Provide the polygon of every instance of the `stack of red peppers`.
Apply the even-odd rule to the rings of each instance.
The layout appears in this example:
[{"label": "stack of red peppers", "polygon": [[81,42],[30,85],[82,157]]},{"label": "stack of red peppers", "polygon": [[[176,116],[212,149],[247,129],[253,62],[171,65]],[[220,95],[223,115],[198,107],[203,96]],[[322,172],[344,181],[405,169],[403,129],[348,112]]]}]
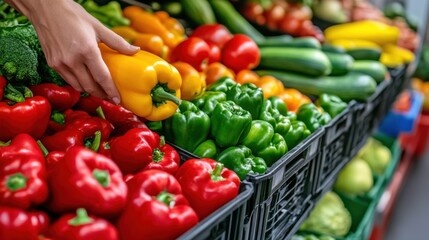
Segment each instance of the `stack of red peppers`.
[{"label": "stack of red peppers", "polygon": [[234,172],[224,168],[222,164],[210,159],[190,159],[180,166],[180,157],[176,150],[166,143],[163,137],[148,129],[144,123],[132,113],[121,107],[92,96],[83,96],[70,87],[51,84],[42,84],[28,88],[24,87],[15,87],[0,78],[0,170],[0,235],[2,240],[29,239],[89,239],[94,240],[127,239],[175,239],[191,228],[208,215],[234,198],[239,192],[240,180]]}]

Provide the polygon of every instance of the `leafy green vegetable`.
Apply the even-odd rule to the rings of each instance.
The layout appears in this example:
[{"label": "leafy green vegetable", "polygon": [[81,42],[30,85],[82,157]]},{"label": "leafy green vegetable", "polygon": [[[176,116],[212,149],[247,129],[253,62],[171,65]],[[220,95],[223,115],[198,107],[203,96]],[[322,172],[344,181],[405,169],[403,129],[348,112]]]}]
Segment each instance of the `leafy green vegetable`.
[{"label": "leafy green vegetable", "polygon": [[316,232],[322,234],[330,235],[340,237],[345,236],[349,232],[351,225],[352,220],[349,212],[344,206],[342,201],[338,195],[332,192],[327,192],[322,198],[316,205],[310,214],[310,215],[301,226],[299,230]]}]

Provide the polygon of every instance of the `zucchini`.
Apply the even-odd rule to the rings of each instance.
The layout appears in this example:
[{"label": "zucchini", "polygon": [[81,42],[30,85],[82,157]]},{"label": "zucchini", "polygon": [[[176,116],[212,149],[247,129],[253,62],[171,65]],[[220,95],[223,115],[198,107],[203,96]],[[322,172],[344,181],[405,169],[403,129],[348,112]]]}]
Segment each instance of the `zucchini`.
[{"label": "zucchini", "polygon": [[355,60],[373,60],[377,61],[380,59],[381,55],[381,49],[377,48],[353,48],[355,49],[351,49],[347,50],[347,53],[352,56]]},{"label": "zucchini", "polygon": [[213,11],[210,5],[207,1],[208,0],[180,0],[183,9],[186,14],[186,16],[196,24],[198,25],[202,25],[207,24],[216,23],[216,19]]},{"label": "zucchini", "polygon": [[312,37],[308,37],[292,38],[291,36],[287,35],[280,35],[282,36],[266,37],[264,41],[258,44],[259,47],[279,47],[300,48],[314,48],[319,49],[322,47],[321,46],[320,42],[316,39]]},{"label": "zucchini", "polygon": [[332,66],[327,56],[321,51],[317,49],[305,48],[297,48],[267,47],[265,48],[260,48],[260,52],[261,56],[259,67],[267,69],[271,69],[289,71],[305,74],[313,76],[319,76],[326,75],[330,74]]},{"label": "zucchini", "polygon": [[332,68],[330,75],[333,76],[344,75],[348,73],[352,67],[354,61],[352,57],[350,55],[343,53],[337,53],[325,52],[325,53],[329,60],[331,64]]},{"label": "zucchini", "polygon": [[327,44],[323,44],[321,47],[321,50],[326,53],[346,53],[345,49],[341,47]]},{"label": "zucchini", "polygon": [[275,77],[283,82],[283,84],[289,88],[294,88],[305,94],[315,95],[318,96],[324,93],[336,95],[346,101],[355,99],[354,100],[364,101],[375,92],[377,85],[373,78],[365,74],[350,72],[346,75],[342,76],[325,76],[317,78],[296,74],[278,71],[260,70],[255,72],[261,76],[269,75]]},{"label": "zucchini", "polygon": [[353,72],[357,72],[369,75],[370,76],[378,83],[382,82],[386,77],[387,69],[385,65],[377,61],[367,60],[362,60],[360,61],[355,61],[352,66],[351,71]]},{"label": "zucchini", "polygon": [[[210,0],[209,2],[219,22],[226,26],[232,33],[237,34],[244,34],[253,39],[257,44],[263,42],[265,38],[262,34],[251,25],[234,7],[229,1],[225,0]],[[196,1],[202,1],[198,0]]]}]

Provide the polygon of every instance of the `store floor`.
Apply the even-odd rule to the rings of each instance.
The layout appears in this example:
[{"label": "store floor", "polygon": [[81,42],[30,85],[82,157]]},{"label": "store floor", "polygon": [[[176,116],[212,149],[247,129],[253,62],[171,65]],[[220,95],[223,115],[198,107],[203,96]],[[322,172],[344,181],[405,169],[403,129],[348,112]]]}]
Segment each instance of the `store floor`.
[{"label": "store floor", "polygon": [[429,239],[428,233],[429,219],[429,155],[428,153],[423,157],[414,163],[410,171],[399,195],[396,203],[385,239],[386,240],[420,240]]}]

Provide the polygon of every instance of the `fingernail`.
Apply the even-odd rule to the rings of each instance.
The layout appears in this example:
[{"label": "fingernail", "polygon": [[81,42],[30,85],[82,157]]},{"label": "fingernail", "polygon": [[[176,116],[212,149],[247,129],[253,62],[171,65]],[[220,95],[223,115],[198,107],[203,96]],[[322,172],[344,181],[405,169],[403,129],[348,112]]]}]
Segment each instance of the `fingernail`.
[{"label": "fingernail", "polygon": [[140,48],[141,47],[137,46],[132,45],[132,47],[136,50],[140,50]]},{"label": "fingernail", "polygon": [[117,97],[115,97],[111,100],[116,104],[120,104],[120,99]]}]

